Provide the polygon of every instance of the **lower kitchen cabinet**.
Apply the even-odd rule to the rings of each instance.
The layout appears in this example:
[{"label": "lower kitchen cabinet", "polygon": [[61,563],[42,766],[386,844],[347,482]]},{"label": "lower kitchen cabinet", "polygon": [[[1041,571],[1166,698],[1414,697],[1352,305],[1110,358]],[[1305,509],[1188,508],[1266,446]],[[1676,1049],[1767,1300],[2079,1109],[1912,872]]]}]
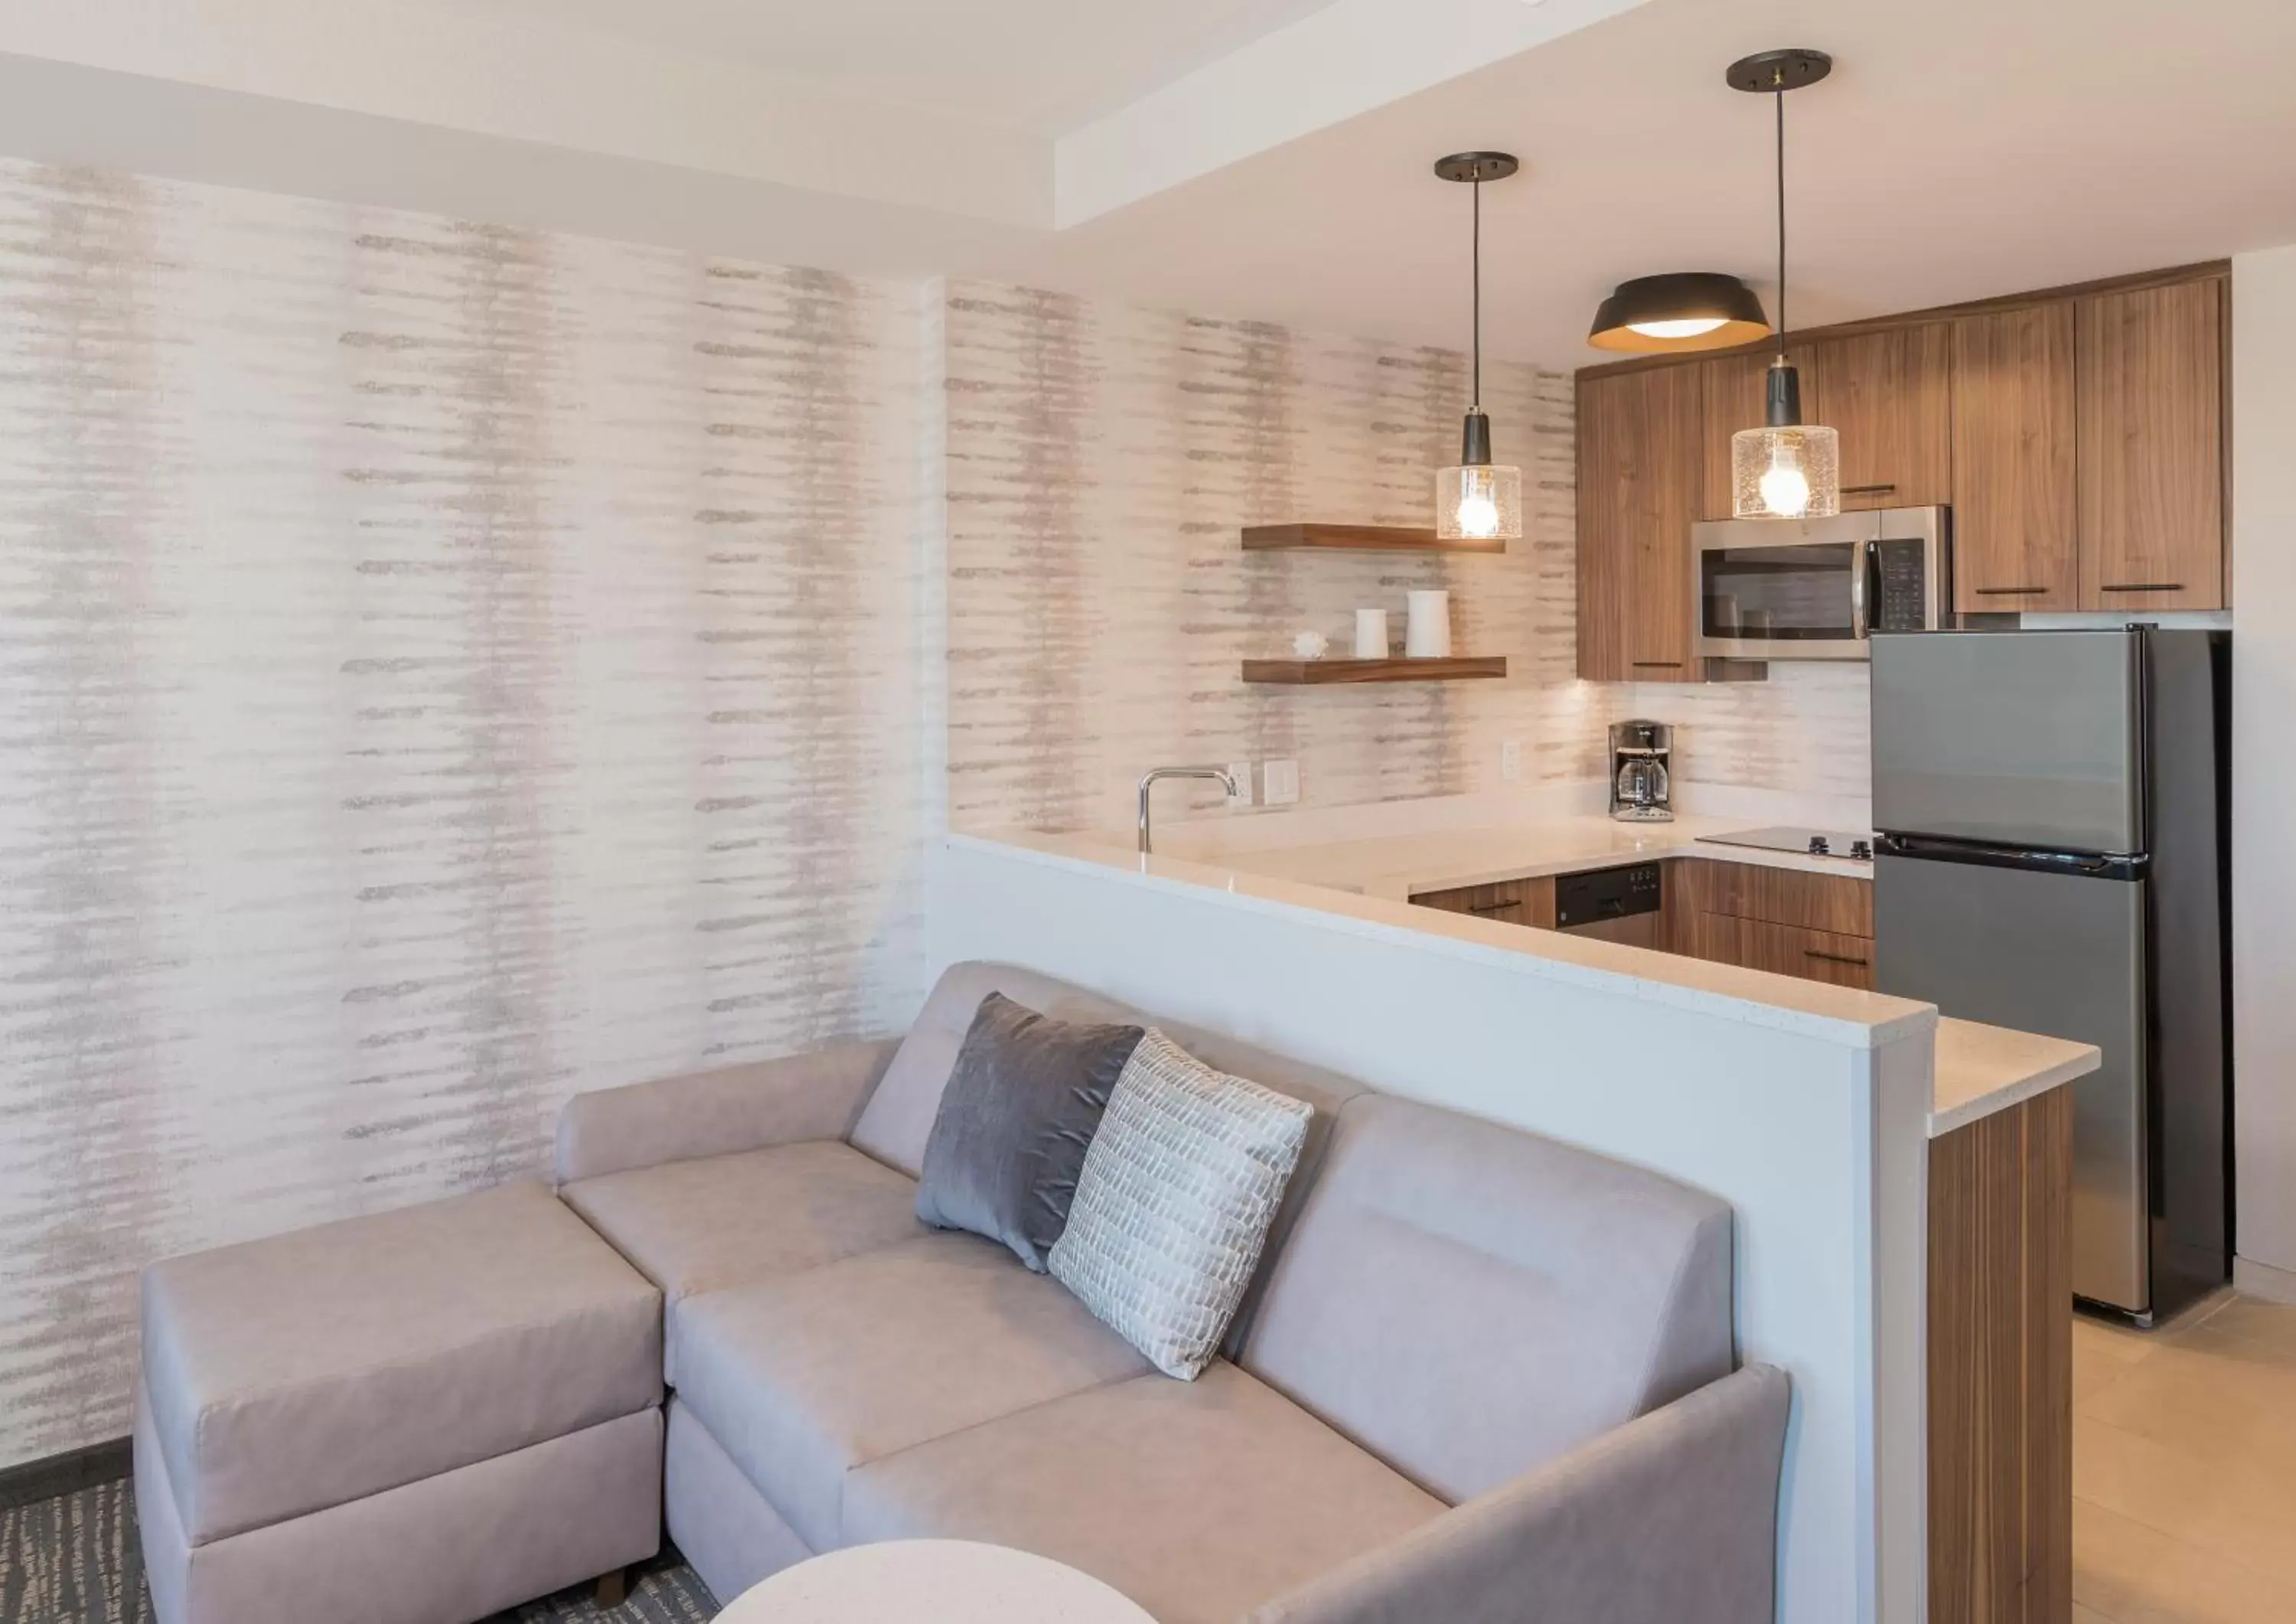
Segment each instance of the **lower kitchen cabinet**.
[{"label": "lower kitchen cabinet", "polygon": [[1713,914],[1702,914],[1696,917],[1691,954],[1702,959],[1867,990],[1874,989],[1871,939]]},{"label": "lower kitchen cabinet", "polygon": [[2062,1624],[2072,1610],[2071,1343],[2070,1218],[2073,1090],[2062,1087],[1930,1141],[1927,1299],[1929,1615],[1931,1624]]},{"label": "lower kitchen cabinet", "polygon": [[1553,928],[1555,921],[1554,882],[1551,877],[1538,877],[1415,894],[1410,899],[1414,905],[1505,923],[1540,928]]}]

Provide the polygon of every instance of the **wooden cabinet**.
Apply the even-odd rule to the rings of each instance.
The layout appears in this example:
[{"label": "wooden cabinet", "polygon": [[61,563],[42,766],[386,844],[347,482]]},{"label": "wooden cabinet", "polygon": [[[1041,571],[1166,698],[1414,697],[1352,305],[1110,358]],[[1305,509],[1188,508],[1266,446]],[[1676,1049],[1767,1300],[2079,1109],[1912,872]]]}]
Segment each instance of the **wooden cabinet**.
[{"label": "wooden cabinet", "polygon": [[[1956,612],[2207,611],[2228,607],[2226,358],[2229,279],[2220,264],[1859,325],[1796,340],[1807,417],[1838,431],[1844,510],[1950,504],[1954,510]],[[1688,524],[1732,517],[1731,436],[1762,422],[1770,349],[1583,372],[1579,377],[1579,676],[1591,680],[1692,680],[1756,671],[1708,669],[1693,658]]]},{"label": "wooden cabinet", "polygon": [[1581,380],[1578,394],[1578,671],[1584,679],[1613,681],[1683,681],[1699,676],[1692,657],[1689,527],[1698,515],[1704,414],[1700,376],[1693,368],[1668,366]]},{"label": "wooden cabinet", "polygon": [[2062,1624],[2072,1609],[2072,1427],[2070,1231],[2073,1088],[2063,1086],[1930,1141],[1927,1240],[1929,1617],[1938,1624]]},{"label": "wooden cabinet", "polygon": [[2071,301],[2061,301],[1958,318],[1952,324],[1953,396],[1953,490],[1956,611],[1963,613],[2076,610],[2080,604],[2075,495],[2075,318]]},{"label": "wooden cabinet", "polygon": [[1553,928],[1555,921],[1554,881],[1550,877],[1539,877],[1416,894],[1409,899],[1415,905],[1506,923],[1540,928]]},{"label": "wooden cabinet", "polygon": [[1708,913],[1697,916],[1693,956],[1707,960],[1867,990],[1874,989],[1871,939]]},{"label": "wooden cabinet", "polygon": [[2083,297],[2076,301],[2078,482],[2080,607],[2088,610],[2217,609],[2225,606],[2224,283],[2213,278]]},{"label": "wooden cabinet", "polygon": [[1731,440],[1739,431],[1764,426],[1767,410],[1767,379],[1775,351],[1765,350],[1754,353],[1718,357],[1694,365],[1701,380],[1705,422],[1700,518],[1710,521],[1732,519],[1735,513]]},{"label": "wooden cabinet", "polygon": [[1716,962],[1865,989],[1872,989],[1872,886],[1866,879],[1702,858],[1684,858],[1672,862],[1669,901],[1672,950]]},{"label": "wooden cabinet", "polygon": [[1949,325],[1942,320],[1816,341],[1801,347],[1806,421],[1834,428],[1840,441],[1841,507],[1847,511],[1940,504],[1950,501],[1953,408]]}]

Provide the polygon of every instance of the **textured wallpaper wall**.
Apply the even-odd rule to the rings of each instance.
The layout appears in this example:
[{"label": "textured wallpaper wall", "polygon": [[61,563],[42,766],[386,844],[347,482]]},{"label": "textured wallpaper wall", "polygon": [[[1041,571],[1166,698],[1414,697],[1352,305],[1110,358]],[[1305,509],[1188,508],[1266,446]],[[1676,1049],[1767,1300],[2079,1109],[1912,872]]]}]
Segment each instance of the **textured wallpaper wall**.
[{"label": "textured wallpaper wall", "polygon": [[554,1107],[571,1090],[792,1048],[891,1021],[917,996],[917,294],[829,276],[211,189],[0,166],[0,1464],[124,1434],[133,1355],[133,1270],[149,1257],[542,1171]]},{"label": "textured wallpaper wall", "polygon": [[[1299,758],[1303,805],[1337,805],[1498,787],[1502,743],[1521,744],[1523,783],[1599,775],[1605,691],[1574,681],[1572,380],[1527,367],[1486,365],[1484,393],[1500,457],[1524,468],[1526,537],[1502,557],[1242,552],[1242,525],[1309,519],[1421,525],[1430,522],[1432,469],[1454,459],[1468,384],[1464,356],[1105,305],[1005,288],[958,283],[949,290],[947,323],[950,815],[958,828],[1128,829],[1137,775],[1155,763]],[[1507,681],[1303,689],[1244,685],[1242,659],[1287,653],[1292,630],[1319,628],[1345,653],[1355,606],[1388,606],[1399,638],[1406,589],[1449,586],[1458,650],[1509,656]],[[1176,810],[1189,791],[1175,784],[1162,805]],[[1219,791],[1205,787],[1194,804],[1216,808]]]}]

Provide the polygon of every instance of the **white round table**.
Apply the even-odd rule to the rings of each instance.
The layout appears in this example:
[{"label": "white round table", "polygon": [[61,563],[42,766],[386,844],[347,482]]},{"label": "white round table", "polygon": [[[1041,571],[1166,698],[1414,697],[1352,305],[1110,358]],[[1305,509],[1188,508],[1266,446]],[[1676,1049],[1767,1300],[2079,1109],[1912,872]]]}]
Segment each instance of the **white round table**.
[{"label": "white round table", "polygon": [[970,1541],[926,1539],[866,1544],[826,1554],[778,1572],[745,1592],[718,1615],[718,1624],[1155,1624],[1151,1615],[1111,1587],[1060,1562],[1015,1549]]}]

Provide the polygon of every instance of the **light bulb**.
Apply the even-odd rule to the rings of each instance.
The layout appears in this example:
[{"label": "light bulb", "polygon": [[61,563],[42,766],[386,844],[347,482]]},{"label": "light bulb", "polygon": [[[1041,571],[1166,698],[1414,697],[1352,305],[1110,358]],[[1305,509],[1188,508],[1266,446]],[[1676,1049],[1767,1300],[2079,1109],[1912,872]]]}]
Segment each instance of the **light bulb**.
[{"label": "light bulb", "polygon": [[1808,479],[1787,448],[1782,446],[1775,450],[1771,465],[1760,475],[1759,488],[1764,504],[1769,512],[1779,516],[1799,518],[1807,513],[1811,497]]},{"label": "light bulb", "polygon": [[1457,531],[1464,538],[1488,539],[1496,535],[1499,518],[1497,505],[1489,495],[1475,492],[1463,496],[1456,511]]},{"label": "light bulb", "polygon": [[1720,316],[1660,319],[1627,324],[1631,331],[1648,337],[1668,340],[1691,338],[1711,332],[1725,325],[1727,318]]}]

